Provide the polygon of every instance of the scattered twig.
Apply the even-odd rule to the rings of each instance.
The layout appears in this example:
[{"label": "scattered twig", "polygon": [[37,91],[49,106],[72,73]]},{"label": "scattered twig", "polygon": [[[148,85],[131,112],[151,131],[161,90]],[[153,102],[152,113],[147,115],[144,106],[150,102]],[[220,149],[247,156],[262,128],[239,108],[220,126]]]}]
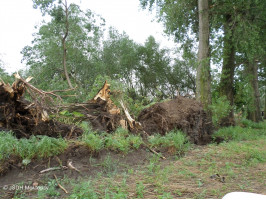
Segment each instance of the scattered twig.
[{"label": "scattered twig", "polygon": [[68,194],[68,192],[59,182],[55,174],[54,175],[55,179],[59,187],[67,194]]},{"label": "scattered twig", "polygon": [[80,170],[79,170],[75,167],[73,166],[72,161],[73,160],[69,160],[67,163],[67,165],[69,168],[74,170],[80,173],[81,173]]},{"label": "scattered twig", "polygon": [[151,148],[145,143],[144,142],[144,146],[147,147],[150,151],[158,156],[163,159],[165,159],[167,158],[157,152]]},{"label": "scattered twig", "polygon": [[63,169],[67,169],[69,167],[63,166],[61,167],[54,167],[45,169],[39,172],[40,174],[45,173],[51,171],[59,170]]}]

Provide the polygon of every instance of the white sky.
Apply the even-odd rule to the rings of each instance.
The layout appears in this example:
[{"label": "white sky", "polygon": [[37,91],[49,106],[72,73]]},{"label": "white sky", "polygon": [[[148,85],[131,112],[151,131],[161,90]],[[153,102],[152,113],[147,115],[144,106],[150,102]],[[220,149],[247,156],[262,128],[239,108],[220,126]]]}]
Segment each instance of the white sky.
[{"label": "white sky", "polygon": [[[5,67],[8,72],[14,72],[20,69],[26,69],[21,62],[22,56],[20,52],[24,46],[29,45],[33,39],[32,35],[35,31],[34,26],[40,23],[43,18],[39,9],[35,10],[32,6],[32,0],[0,0],[0,59],[5,63]],[[68,3],[72,2],[80,5],[82,10],[90,9],[96,13],[101,15],[106,21],[106,27],[113,26],[121,32],[124,31],[136,42],[143,44],[149,35],[153,35],[158,43],[159,41],[162,47],[174,47],[173,41],[168,41],[168,38],[163,36],[163,26],[155,21],[154,15],[152,15],[149,11],[140,9],[139,0],[68,0]]]}]

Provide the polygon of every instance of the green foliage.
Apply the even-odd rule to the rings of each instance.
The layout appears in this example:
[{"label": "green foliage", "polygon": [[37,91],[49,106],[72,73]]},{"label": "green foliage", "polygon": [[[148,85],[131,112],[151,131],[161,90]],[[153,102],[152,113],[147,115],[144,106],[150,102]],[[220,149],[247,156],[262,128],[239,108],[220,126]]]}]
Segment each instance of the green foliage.
[{"label": "green foliage", "polygon": [[14,155],[18,156],[23,159],[23,162],[26,166],[30,161],[30,159],[35,158],[44,158],[52,156],[61,153],[66,149],[67,145],[66,141],[61,138],[55,139],[57,138],[53,138],[46,136],[33,136],[28,139],[23,138],[19,140],[13,136],[11,132],[0,132],[0,160],[3,160],[8,158],[9,156]]},{"label": "green foliage", "polygon": [[29,139],[27,139],[23,138],[17,141],[17,144],[15,148],[15,154],[19,155],[23,160],[24,162],[28,159],[31,159],[37,155],[37,150],[36,145],[38,142],[38,138],[33,136]]},{"label": "green foliage", "polygon": [[56,181],[57,180],[52,179],[54,180],[49,180],[47,185],[48,189],[46,190],[38,190],[38,199],[53,198],[58,197],[60,196],[60,192],[57,189],[58,185]]},{"label": "green foliage", "polygon": [[103,140],[98,134],[97,136],[95,132],[91,132],[89,133],[83,133],[82,138],[82,142],[84,142],[87,147],[93,152],[97,152],[101,150],[102,148],[103,150],[104,145]]},{"label": "green foliage", "polygon": [[73,193],[70,196],[70,198],[75,199],[96,199],[98,198],[98,194],[97,193],[94,189],[93,185],[92,185],[91,181],[86,181],[88,182],[82,182],[78,184],[75,185],[73,189]]},{"label": "green foliage", "polygon": [[143,142],[141,137],[139,136],[129,135],[129,133],[128,131],[124,129],[119,127],[113,134],[110,134],[105,137],[105,146],[106,148],[111,150],[118,151],[125,153],[128,153],[132,146],[134,149],[138,149]]},{"label": "green foliage", "polygon": [[[84,91],[87,91],[92,84],[97,73],[94,72],[96,65],[92,65],[100,47],[99,41],[102,36],[102,29],[104,25],[104,20],[94,13],[89,10],[85,11],[81,10],[78,5],[72,3],[68,5],[65,5],[61,0],[55,1],[45,1],[33,0],[34,8],[40,8],[43,14],[47,14],[51,17],[49,22],[44,22],[38,27],[36,27],[37,31],[34,35],[34,39],[31,46],[24,47],[22,51],[23,57],[23,61],[30,67],[27,73],[35,78],[34,83],[37,86],[45,90],[52,90],[65,89],[68,87],[65,78],[62,60],[63,60],[62,39],[66,33],[66,26],[68,27],[68,34],[66,40],[67,58],[66,65],[71,81],[80,86],[80,89],[76,90],[74,94],[84,97]],[[80,98],[68,97],[72,100],[79,100]],[[66,6],[68,11],[66,16]],[[70,93],[74,93],[72,90]],[[66,20],[68,20],[67,25]]]},{"label": "green foliage", "polygon": [[151,174],[159,171],[160,169],[159,160],[160,158],[156,155],[154,155],[150,158],[149,163],[147,166],[148,172]]},{"label": "green foliage", "polygon": [[138,149],[143,142],[141,137],[136,135],[132,135],[126,130],[120,127],[113,133],[103,133],[101,134],[96,132],[92,130],[88,123],[83,122],[81,125],[84,131],[81,140],[92,152],[97,152],[103,149],[104,148],[115,151],[123,152],[124,153],[128,153],[130,149]]},{"label": "green foliage", "polygon": [[105,147],[108,149],[116,151],[118,150],[118,151],[126,153],[128,152],[130,148],[130,144],[129,143],[124,136],[113,134],[115,135],[110,135],[105,138]]},{"label": "green foliage", "polygon": [[78,125],[80,122],[79,123],[78,118],[82,117],[85,115],[79,112],[73,111],[75,112],[69,112],[68,110],[64,110],[62,111],[55,115],[53,115],[49,116],[53,118],[57,121],[67,124],[73,124]]},{"label": "green foliage", "polygon": [[[237,157],[241,157],[242,158],[242,162],[241,164],[245,166],[250,165],[256,165],[259,163],[265,163],[266,161],[266,155],[264,151],[262,151],[256,143],[248,143],[250,142],[244,143],[239,143],[239,141],[230,141],[232,142],[221,144],[228,150],[228,154],[227,156]],[[262,137],[258,138],[256,139],[261,139]]]},{"label": "green foliage", "polygon": [[104,145],[103,138],[98,134],[94,131],[93,131],[91,126],[86,122],[82,122],[80,125],[83,130],[84,130],[83,134],[81,138],[81,141],[93,152],[97,152],[104,148]]},{"label": "green foliage", "polygon": [[255,129],[262,129],[266,130],[266,124],[265,122],[261,122],[257,123],[247,119],[242,119],[240,123],[242,125],[247,128],[249,127]]},{"label": "green foliage", "polygon": [[131,146],[135,149],[139,149],[139,148],[143,142],[142,138],[140,136],[130,135],[127,137],[127,140]]},{"label": "green foliage", "polygon": [[136,183],[136,190],[137,198],[139,198],[143,199],[144,197],[144,195],[143,195],[145,187],[142,182],[138,182],[140,183]]},{"label": "green foliage", "polygon": [[175,151],[172,153],[174,153],[178,155],[181,155],[189,149],[190,145],[188,138],[185,134],[180,131],[176,130],[174,130],[164,135],[166,136],[162,136],[158,134],[153,136],[150,136],[148,140],[152,147],[161,147],[159,146],[170,148]]},{"label": "green foliage", "polygon": [[261,129],[257,129],[257,130],[250,127],[244,128],[243,128],[239,126],[222,128],[215,132],[213,135],[214,139],[216,137],[221,137],[225,139],[227,141],[231,140],[236,141],[251,140],[255,140],[262,137],[265,137],[266,135],[265,122],[264,125],[258,125],[254,127],[263,127],[263,126],[265,127]]},{"label": "green foliage", "polygon": [[1,77],[0,81],[2,81],[2,80],[6,83],[10,83],[11,85],[13,78],[14,77],[12,77],[7,73],[5,71],[2,67],[4,67],[4,65],[0,59],[0,79]]},{"label": "green foliage", "polygon": [[231,108],[230,103],[225,96],[224,96],[217,98],[210,106],[210,108],[212,112],[212,121],[214,125],[214,126],[218,127],[221,121],[221,119],[228,115],[228,112],[229,114]]},{"label": "green foliage", "polygon": [[67,142],[64,139],[60,138],[53,138],[46,136],[37,136],[37,137],[39,140],[37,144],[36,145],[36,151],[37,157],[41,158],[45,157],[49,157],[55,155],[57,155],[61,153],[65,150],[67,146]]},{"label": "green foliage", "polygon": [[117,171],[117,167],[118,165],[117,161],[112,159],[109,153],[104,159],[102,163],[99,165],[103,167],[103,172],[108,173],[106,174],[111,174],[116,172]]},{"label": "green foliage", "polygon": [[14,154],[15,149],[17,145],[18,141],[13,135],[12,132],[7,132],[1,131],[0,134],[0,160],[4,160],[8,158],[9,158],[10,155]]}]

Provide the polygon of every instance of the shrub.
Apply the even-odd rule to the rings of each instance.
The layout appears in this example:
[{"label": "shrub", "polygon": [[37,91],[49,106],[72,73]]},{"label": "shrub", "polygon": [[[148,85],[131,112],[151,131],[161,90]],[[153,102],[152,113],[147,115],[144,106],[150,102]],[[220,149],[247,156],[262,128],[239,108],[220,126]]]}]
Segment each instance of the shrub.
[{"label": "shrub", "polygon": [[236,141],[247,140],[254,140],[263,137],[265,137],[266,133],[265,129],[253,129],[249,127],[250,128],[243,128],[239,126],[231,127],[233,126],[229,127],[222,128],[215,132],[213,135],[214,138],[218,137],[222,137],[223,138],[227,141],[232,140]]},{"label": "shrub", "polygon": [[39,138],[38,144],[37,142],[35,149],[36,147],[36,153],[38,158],[49,157],[55,155],[57,155],[61,153],[66,149],[68,145],[66,141],[64,139],[60,138],[53,138],[46,136],[37,136],[38,140]]},{"label": "shrub", "polygon": [[132,147],[133,145],[133,148],[138,149],[139,148],[142,143],[143,145],[143,141],[141,137],[139,136],[129,135],[131,136],[127,137],[127,140]]},{"label": "shrub", "polygon": [[12,154],[14,154],[14,150],[18,143],[18,140],[13,136],[12,132],[6,132],[2,131],[1,133],[0,131],[0,160],[3,160],[7,158]]},{"label": "shrub", "polygon": [[149,143],[150,143],[152,147],[160,147],[158,146],[166,147],[170,149],[174,150],[174,153],[180,155],[186,151],[187,151],[190,145],[188,138],[185,134],[180,131],[176,130],[172,130],[174,131],[171,131],[164,136],[162,136],[158,134],[154,136],[150,136],[149,139]]},{"label": "shrub", "polygon": [[130,147],[129,141],[127,141],[125,137],[120,135],[115,135],[116,134],[112,135],[108,135],[105,139],[105,147],[111,150],[116,150],[126,153],[129,151]]},{"label": "shrub", "polygon": [[48,157],[59,154],[65,150],[67,146],[67,144],[65,140],[61,138],[57,139],[46,136],[33,136],[29,139],[21,138],[23,139],[18,139],[13,136],[11,132],[0,132],[0,160],[8,158],[11,155],[16,155],[23,159],[29,160],[35,157],[39,158]]},{"label": "shrub", "polygon": [[212,112],[212,121],[214,125],[214,126],[218,127],[221,121],[221,119],[228,115],[228,112],[229,114],[231,108],[230,103],[225,96],[224,96],[217,98],[215,102],[210,106],[210,108]]},{"label": "shrub", "polygon": [[245,127],[248,127],[256,129],[266,129],[266,123],[262,122],[257,123],[247,119],[242,119],[240,123]]},{"label": "shrub", "polygon": [[143,142],[141,137],[139,136],[134,135],[130,135],[128,131],[124,129],[119,127],[116,131],[112,134],[107,135],[105,139],[105,147],[109,149],[119,151],[127,154],[130,149],[130,147],[132,147],[136,149],[138,149]]},{"label": "shrub", "polygon": [[104,146],[102,138],[98,135],[95,134],[95,132],[90,132],[92,133],[87,133],[83,134],[82,139],[82,140],[85,144],[85,145],[89,147],[89,148],[92,152],[96,152],[100,151],[103,147]]}]

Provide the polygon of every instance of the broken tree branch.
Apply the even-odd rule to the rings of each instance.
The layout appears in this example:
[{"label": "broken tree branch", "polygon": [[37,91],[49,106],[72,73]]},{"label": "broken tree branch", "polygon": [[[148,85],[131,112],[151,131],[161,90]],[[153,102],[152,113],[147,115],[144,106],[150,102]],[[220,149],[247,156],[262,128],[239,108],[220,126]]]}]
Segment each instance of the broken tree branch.
[{"label": "broken tree branch", "polygon": [[166,157],[165,157],[159,153],[154,150],[150,147],[149,146],[148,144],[144,143],[144,146],[150,150],[150,151],[158,156],[163,159],[166,159]]},{"label": "broken tree branch", "polygon": [[59,170],[63,169],[67,169],[69,167],[63,166],[61,167],[54,167],[45,169],[40,171],[39,173],[41,174],[51,171]]},{"label": "broken tree branch", "polygon": [[72,161],[73,160],[69,160],[67,164],[67,165],[69,168],[74,170],[80,173],[81,173],[80,170],[79,170],[75,167],[73,166]]},{"label": "broken tree branch", "polygon": [[56,175],[54,174],[55,179],[59,187],[67,194],[68,194],[68,192],[59,182]]}]

